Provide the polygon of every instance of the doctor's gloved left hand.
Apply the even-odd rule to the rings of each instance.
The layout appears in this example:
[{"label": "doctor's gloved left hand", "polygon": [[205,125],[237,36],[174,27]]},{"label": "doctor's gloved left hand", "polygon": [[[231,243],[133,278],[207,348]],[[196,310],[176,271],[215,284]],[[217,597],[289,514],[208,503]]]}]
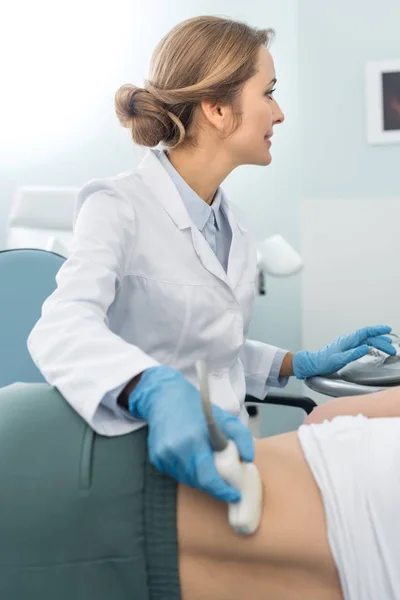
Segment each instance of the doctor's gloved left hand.
[{"label": "doctor's gloved left hand", "polygon": [[[139,381],[129,396],[129,409],[132,414],[146,420],[149,426],[148,444],[150,460],[154,466],[179,482],[199,489],[210,494],[217,499],[230,503],[238,502],[241,497],[239,491],[225,483],[216,470],[199,392],[179,371],[167,366],[156,366],[143,372]],[[239,454],[244,461],[251,462],[254,457],[254,445],[251,433],[237,417],[213,405],[213,411],[217,425],[231,439],[236,443]]]},{"label": "doctor's gloved left hand", "polygon": [[390,338],[385,335],[391,332],[391,327],[384,325],[379,325],[374,327],[366,327],[358,330],[354,333],[336,338],[333,342],[322,349],[315,352],[301,351],[295,354],[292,359],[292,366],[294,375],[299,379],[303,379],[314,376],[331,374],[339,370],[349,363],[354,361],[367,354],[370,345],[390,355],[395,355],[396,351]]}]

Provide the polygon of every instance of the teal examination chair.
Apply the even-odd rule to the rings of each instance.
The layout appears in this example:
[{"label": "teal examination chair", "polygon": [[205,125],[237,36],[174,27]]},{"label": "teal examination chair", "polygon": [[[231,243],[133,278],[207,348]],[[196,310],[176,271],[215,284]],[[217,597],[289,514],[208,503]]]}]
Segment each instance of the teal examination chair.
[{"label": "teal examination chair", "polygon": [[14,249],[0,251],[0,388],[15,382],[44,382],[43,377],[33,362],[27,348],[27,337],[40,316],[43,302],[56,288],[56,275],[65,258],[55,253],[38,249]]}]

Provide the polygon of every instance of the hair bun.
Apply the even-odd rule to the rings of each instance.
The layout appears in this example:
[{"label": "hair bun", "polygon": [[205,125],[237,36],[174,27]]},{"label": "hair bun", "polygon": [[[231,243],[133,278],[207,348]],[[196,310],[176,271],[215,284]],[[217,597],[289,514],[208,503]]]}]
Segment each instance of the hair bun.
[{"label": "hair bun", "polygon": [[127,84],[120,87],[115,94],[115,110],[120,123],[125,127],[131,129],[133,139],[138,145],[150,147],[155,147],[161,142],[176,143],[181,140],[183,126],[175,115],[166,110],[166,107],[147,89]]},{"label": "hair bun", "polygon": [[129,84],[121,86],[115,95],[115,108],[117,116],[122,125],[126,127],[130,126],[132,118],[136,117],[138,110],[138,94],[140,102],[140,95],[144,90]]}]

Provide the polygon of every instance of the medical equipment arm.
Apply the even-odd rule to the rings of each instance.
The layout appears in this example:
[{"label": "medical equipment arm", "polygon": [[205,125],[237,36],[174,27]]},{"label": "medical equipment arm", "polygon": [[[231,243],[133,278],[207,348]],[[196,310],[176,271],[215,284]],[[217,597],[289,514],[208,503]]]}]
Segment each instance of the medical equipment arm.
[{"label": "medical equipment arm", "polygon": [[334,373],[349,363],[366,355],[370,346],[372,346],[389,354],[394,355],[396,352],[391,339],[385,335],[391,332],[391,327],[383,325],[362,328],[351,334],[337,337],[333,342],[316,352],[300,351],[293,356],[292,361],[294,374],[299,380],[318,375],[324,375]]},{"label": "medical equipment arm", "polygon": [[[199,391],[178,371],[168,366],[158,366],[144,371],[129,397],[129,409],[134,416],[146,420],[149,426],[148,446],[150,461],[160,470],[180,482],[208,493],[220,500],[231,503],[240,502],[241,493],[222,479],[215,466],[208,436],[208,430],[202,407]],[[254,461],[254,445],[252,435],[239,419],[214,405],[214,416],[219,430],[228,438],[233,440],[242,459],[246,462]]]},{"label": "medical equipment arm", "polygon": [[34,361],[48,382],[59,390],[71,405],[96,432],[105,435],[120,435],[134,430],[138,423],[115,402],[116,410],[114,414],[101,403],[106,395],[126,384],[137,374],[159,363],[139,348],[126,342],[107,327],[107,312],[115,297],[115,292],[124,274],[132,252],[135,230],[135,217],[131,203],[122,195],[103,186],[100,190],[89,184],[84,190],[86,197],[77,219],[70,256],[61,268],[57,276],[57,289],[44,303],[41,317],[29,336],[28,347]]}]

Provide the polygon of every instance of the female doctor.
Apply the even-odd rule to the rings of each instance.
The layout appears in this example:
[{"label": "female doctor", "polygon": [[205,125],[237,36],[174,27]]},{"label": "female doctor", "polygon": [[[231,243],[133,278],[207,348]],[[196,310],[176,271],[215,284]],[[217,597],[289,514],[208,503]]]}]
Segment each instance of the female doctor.
[{"label": "female doctor", "polygon": [[247,416],[244,401],[246,392],[262,399],[270,386],[283,386],[292,374],[300,379],[333,372],[367,353],[369,344],[393,354],[387,326],[369,327],[338,339],[318,352],[291,353],[247,338],[256,286],[256,251],[244,223],[219,186],[229,173],[242,164],[269,165],[273,131],[285,118],[274,96],[276,77],[272,58],[268,48],[273,30],[260,30],[223,18],[203,16],[180,23],[160,42],[153,55],[150,77],[143,89],[128,84],[117,91],[115,100],[118,119],[131,130],[134,142],[142,146],[164,148],[150,150],[137,169],[112,177],[91,181],[81,189],[77,203],[71,253],[57,275],[57,289],[44,304],[41,317],[29,337],[28,346],[34,361],[48,382],[59,389],[69,403],[98,433],[109,436],[125,434],[149,423],[149,457],[156,466],[179,481],[201,489],[222,500],[232,502],[239,500],[239,492],[224,483],[215,470],[196,386],[195,360],[206,359],[209,368],[211,392],[218,424],[236,443],[243,461],[253,460],[253,440],[246,426]]}]

